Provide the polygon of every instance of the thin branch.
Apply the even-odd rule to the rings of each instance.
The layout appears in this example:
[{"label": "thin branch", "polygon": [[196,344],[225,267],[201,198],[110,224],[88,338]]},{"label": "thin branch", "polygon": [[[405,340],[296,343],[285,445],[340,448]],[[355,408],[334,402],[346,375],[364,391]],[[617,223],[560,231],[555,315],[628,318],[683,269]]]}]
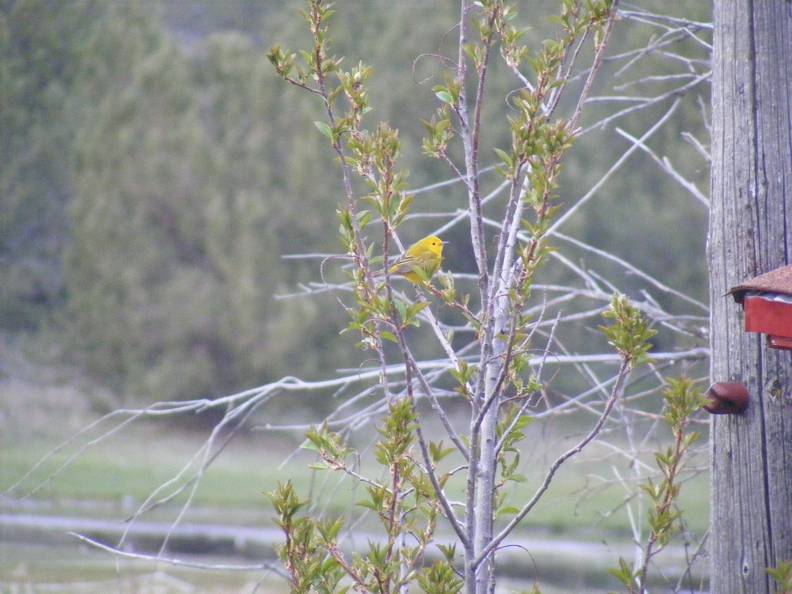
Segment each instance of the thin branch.
[{"label": "thin branch", "polygon": [[[464,546],[468,547],[468,540],[463,528],[456,516],[437,478],[418,417],[416,415],[416,435],[425,464],[425,468],[445,516]],[[413,404],[413,408],[415,402],[412,385],[412,378],[411,371],[412,363],[408,360],[407,373],[407,388],[408,396]],[[403,333],[398,333],[399,340],[405,355],[407,354]]]},{"label": "thin branch", "polygon": [[476,568],[488,558],[488,557],[534,507],[549,487],[557,471],[566,461],[579,453],[599,434],[617,400],[623,395],[625,384],[631,370],[631,364],[629,360],[623,359],[610,397],[598,421],[587,435],[575,446],[555,460],[548,471],[542,484],[537,490],[533,496],[522,508],[518,513],[479,554],[473,563]]},{"label": "thin branch", "polygon": [[579,96],[577,104],[568,124],[568,129],[574,133],[576,131],[583,107],[589,96],[593,82],[598,72],[602,65],[604,53],[608,45],[608,41],[617,15],[619,0],[614,0],[609,8],[610,13],[600,37],[600,41],[595,50],[595,54],[582,90]]},{"label": "thin branch", "polygon": [[657,96],[650,100],[621,110],[601,119],[580,131],[578,136],[583,136],[594,130],[603,129],[610,123],[615,120],[637,111],[647,108],[662,102],[672,97],[678,98],[684,95],[690,90],[698,85],[702,82],[707,81],[711,78],[711,73],[708,72],[697,77],[688,83],[672,90]]},{"label": "thin branch", "polygon": [[675,289],[666,285],[625,260],[615,255],[558,232],[554,231],[552,235],[579,247],[589,252],[616,263],[624,268],[632,274],[646,281],[656,288],[666,293],[677,297],[682,300],[695,306],[705,312],[710,311],[707,305]]},{"label": "thin branch", "polygon": [[702,204],[708,209],[710,205],[709,200],[696,186],[694,183],[686,179],[674,169],[667,157],[660,158],[643,142],[626,132],[622,129],[617,127],[616,132],[631,142],[636,144],[654,160],[659,165],[661,169],[676,181],[689,192]]},{"label": "thin branch", "polygon": [[[461,0],[460,5],[458,56],[456,83],[459,87],[458,102],[456,109],[460,124],[460,136],[463,142],[469,203],[469,214],[471,238],[479,274],[479,286],[483,308],[486,309],[488,278],[488,263],[486,245],[482,220],[482,203],[479,191],[478,166],[476,151],[474,145],[476,131],[471,129],[466,95],[467,59],[465,52],[470,8],[469,0]],[[477,88],[484,89],[480,79]]]},{"label": "thin branch", "polygon": [[[405,190],[404,194],[415,195],[431,192],[460,182],[466,182],[467,176],[463,175],[459,175],[450,179],[434,183],[414,189]],[[495,170],[498,165],[491,165],[486,167],[479,169],[478,174],[480,176],[484,174]]]},{"label": "thin branch", "polygon": [[[638,144],[632,144],[622,155],[598,181],[561,216],[550,226],[546,233],[551,234],[566,222],[570,218],[590,199],[594,196],[605,183],[638,148]],[[681,99],[676,98],[671,106],[661,118],[641,136],[641,142],[645,142],[649,138],[667,122],[676,110]]]},{"label": "thin branch", "polygon": [[84,535],[74,532],[67,532],[67,534],[76,538],[82,542],[90,546],[110,553],[117,557],[130,559],[151,561],[156,562],[163,562],[174,566],[216,571],[253,571],[265,569],[270,571],[287,580],[288,576],[277,566],[270,563],[263,563],[243,565],[229,564],[212,564],[181,560],[177,558],[170,558],[130,552],[121,550],[100,542]]},{"label": "thin branch", "polygon": [[440,419],[449,437],[466,460],[469,460],[470,452],[456,432],[442,407],[434,394],[434,392],[419,367],[412,354],[406,346],[406,341],[404,342],[403,355],[407,363],[406,369],[408,389],[409,389],[411,380],[409,371],[411,366],[425,394],[430,398],[433,409]]},{"label": "thin branch", "polygon": [[694,135],[689,132],[682,132],[683,139],[693,146],[700,155],[709,163],[713,160],[709,151]]}]

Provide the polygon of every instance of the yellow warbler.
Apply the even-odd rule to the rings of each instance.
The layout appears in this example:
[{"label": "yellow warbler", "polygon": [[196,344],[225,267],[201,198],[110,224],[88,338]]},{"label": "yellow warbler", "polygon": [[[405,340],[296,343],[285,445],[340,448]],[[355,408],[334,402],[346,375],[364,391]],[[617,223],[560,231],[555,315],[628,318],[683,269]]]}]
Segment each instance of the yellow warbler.
[{"label": "yellow warbler", "polygon": [[439,270],[442,260],[442,254],[444,242],[434,235],[429,235],[410,246],[406,251],[389,269],[390,274],[403,276],[414,284],[418,284],[431,277]]}]

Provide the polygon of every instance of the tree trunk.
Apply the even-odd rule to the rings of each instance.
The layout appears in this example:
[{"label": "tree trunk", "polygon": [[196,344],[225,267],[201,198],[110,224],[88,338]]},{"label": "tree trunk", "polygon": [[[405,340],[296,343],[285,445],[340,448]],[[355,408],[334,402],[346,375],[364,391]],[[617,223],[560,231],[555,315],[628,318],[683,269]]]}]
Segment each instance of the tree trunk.
[{"label": "tree trunk", "polygon": [[740,307],[726,294],[729,288],[756,275],[792,262],[792,189],[792,2],[785,0],[716,0],[714,4],[714,32],[711,203],[710,232],[708,245],[710,270],[712,381],[741,381],[751,393],[751,402],[745,414],[713,417],[711,445],[712,477],[711,590],[713,594],[763,594],[775,591],[774,583],[765,570],[792,558],[792,352],[768,349],[764,336],[744,333]]}]

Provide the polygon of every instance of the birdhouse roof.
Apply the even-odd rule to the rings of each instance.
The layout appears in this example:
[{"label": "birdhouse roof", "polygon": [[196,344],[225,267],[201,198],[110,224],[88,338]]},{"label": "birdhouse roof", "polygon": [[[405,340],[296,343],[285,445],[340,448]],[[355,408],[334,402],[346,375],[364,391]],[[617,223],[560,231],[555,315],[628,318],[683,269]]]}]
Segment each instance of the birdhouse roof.
[{"label": "birdhouse roof", "polygon": [[792,265],[787,265],[757,276],[745,282],[730,289],[729,293],[733,295],[735,301],[741,304],[746,292],[753,292],[771,293],[792,296]]}]

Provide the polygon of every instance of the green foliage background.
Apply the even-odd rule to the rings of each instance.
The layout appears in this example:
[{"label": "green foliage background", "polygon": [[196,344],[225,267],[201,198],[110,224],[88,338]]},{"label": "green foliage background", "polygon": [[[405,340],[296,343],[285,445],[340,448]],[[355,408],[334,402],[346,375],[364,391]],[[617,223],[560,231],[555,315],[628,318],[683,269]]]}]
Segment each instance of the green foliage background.
[{"label": "green foliage background", "polygon": [[[336,250],[335,208],[341,194],[340,174],[312,121],[321,117],[319,104],[279,81],[265,57],[266,48],[279,41],[298,48],[305,42],[300,0],[131,0],[119,3],[96,0],[0,0],[0,327],[4,332],[54,338],[63,346],[63,362],[76,366],[126,400],[161,400],[230,392],[287,374],[314,377],[337,367],[359,364],[349,341],[338,334],[344,315],[332,297],[277,301],[272,297],[318,275],[317,264],[281,260],[284,253]],[[431,113],[443,55],[449,52],[456,5],[421,1],[342,0],[334,21],[335,52],[373,65],[372,116],[399,127],[413,188],[448,177],[442,165],[420,156],[421,120]],[[644,156],[637,155],[563,231],[621,256],[700,299],[706,299],[704,257],[705,212]],[[566,162],[560,196],[577,199],[606,170],[626,144],[612,131],[583,138]],[[679,136],[685,130],[707,137],[693,97],[651,144],[660,155],[671,155],[684,174],[706,187],[706,168]],[[517,86],[503,68],[494,67],[485,117],[488,133],[483,146],[507,144],[503,97]],[[420,195],[415,204],[420,211],[452,210],[467,203],[459,186]],[[470,272],[474,265],[465,240],[466,229],[460,226],[445,238],[452,242],[446,268]],[[548,0],[522,12],[536,39],[542,39],[546,17],[557,3]],[[619,27],[612,52],[646,42],[652,30]],[[708,7],[654,2],[655,8],[706,21]],[[634,135],[645,131],[663,107],[619,123]],[[406,224],[412,241],[430,228],[429,221]],[[634,79],[664,65],[640,65],[622,79]]]}]

